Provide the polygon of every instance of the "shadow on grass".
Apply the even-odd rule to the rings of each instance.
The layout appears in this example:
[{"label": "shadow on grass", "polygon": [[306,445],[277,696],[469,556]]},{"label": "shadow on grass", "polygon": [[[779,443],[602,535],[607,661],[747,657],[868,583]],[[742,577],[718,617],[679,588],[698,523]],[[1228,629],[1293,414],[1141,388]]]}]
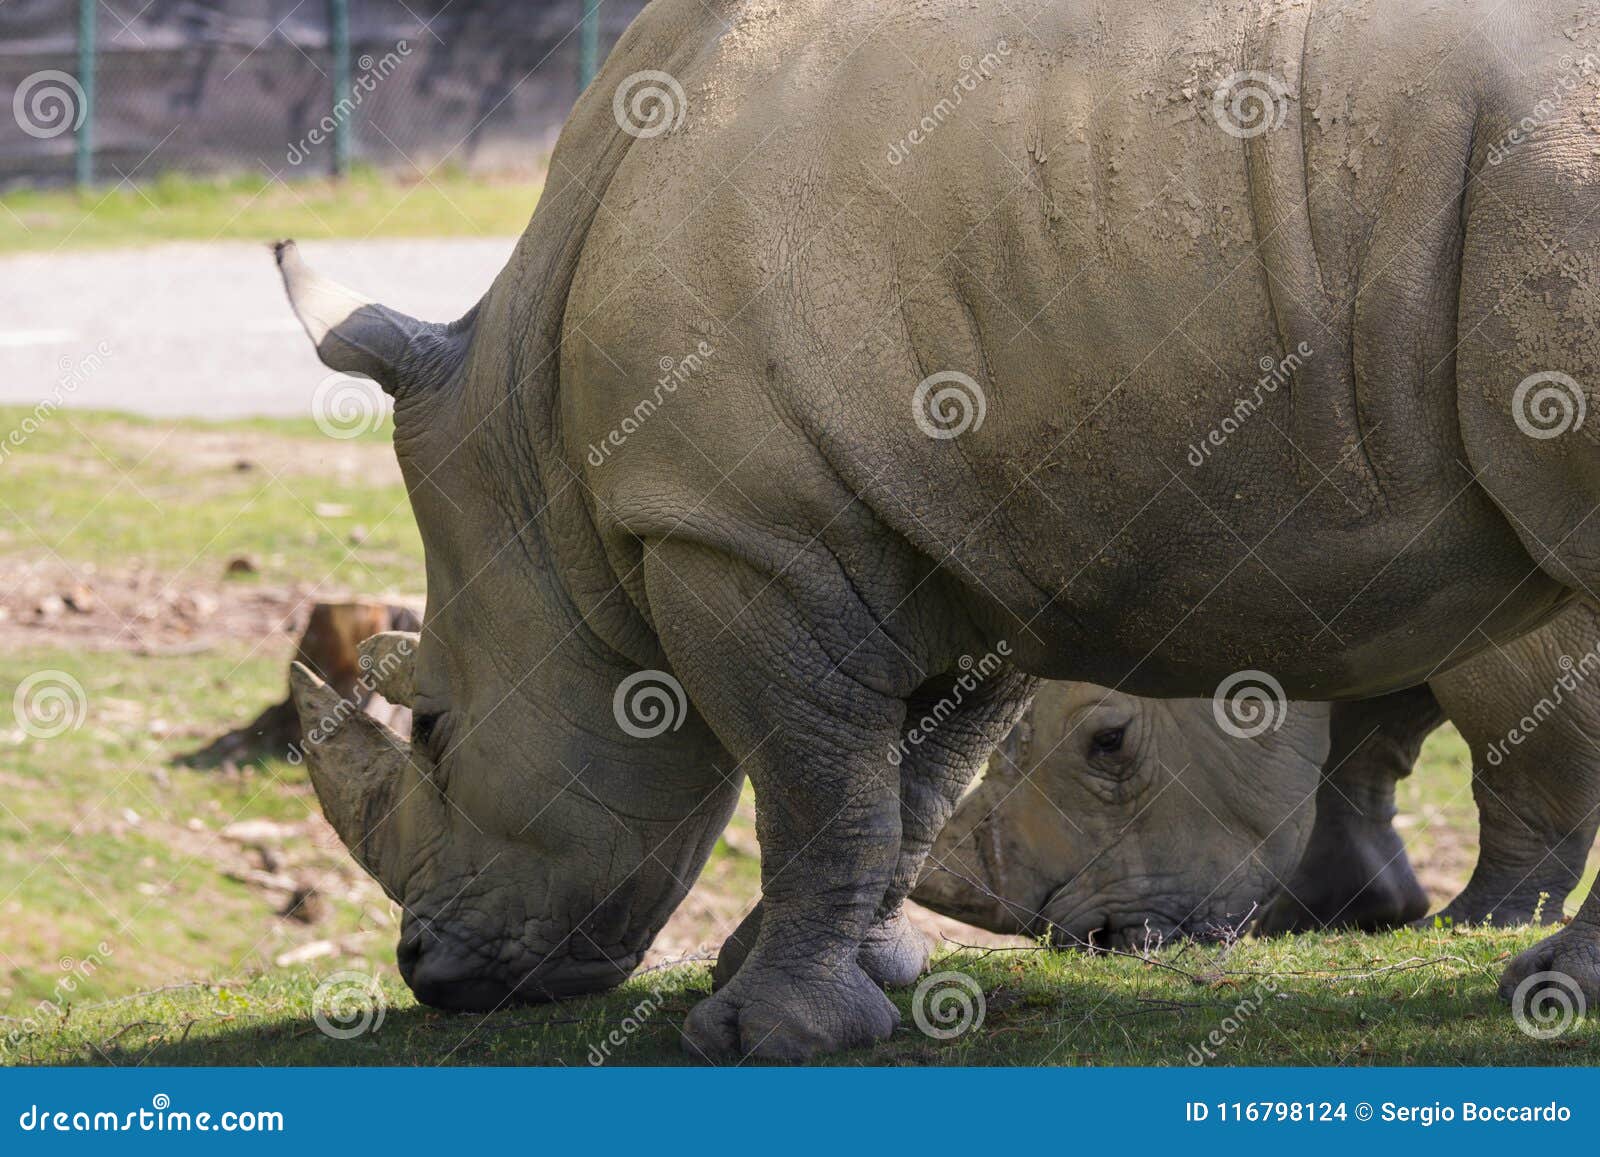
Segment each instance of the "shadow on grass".
[{"label": "shadow on grass", "polygon": [[[1559,1065],[1600,1063],[1600,1023],[1592,1018],[1559,1040],[1537,1040],[1521,1032],[1493,990],[1500,945],[1480,942],[1471,953],[1414,953],[1412,947],[1455,948],[1462,940],[1325,938],[1357,963],[1342,964],[1319,946],[1315,968],[1304,969],[1279,945],[1235,953],[1227,971],[1184,971],[1137,961],[1096,959],[1055,953],[942,957],[940,973],[966,976],[982,1021],[933,988],[892,993],[903,1022],[883,1044],[819,1059],[819,1063],[857,1066],[1131,1065],[1181,1067],[1188,1065]],[[264,977],[235,993],[207,988],[162,1007],[122,1004],[115,1015],[81,1023],[41,1061],[104,1065],[676,1065],[709,1063],[686,1048],[680,1028],[693,1005],[710,991],[704,967],[682,967],[637,978],[610,994],[481,1014],[445,1013],[417,1006],[399,984],[384,985],[383,1013],[345,1040],[329,1036],[313,1017],[315,978]],[[332,1026],[340,1033],[363,1024],[357,1014]],[[1385,963],[1372,947],[1399,946]]]}]

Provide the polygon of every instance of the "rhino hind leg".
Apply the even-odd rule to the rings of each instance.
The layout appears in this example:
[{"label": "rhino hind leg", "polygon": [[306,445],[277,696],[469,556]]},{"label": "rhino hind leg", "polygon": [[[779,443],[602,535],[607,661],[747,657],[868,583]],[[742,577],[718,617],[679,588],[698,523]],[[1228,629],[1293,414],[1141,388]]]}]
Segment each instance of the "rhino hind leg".
[{"label": "rhino hind leg", "polygon": [[1585,817],[1572,831],[1558,826],[1530,826],[1529,810],[1538,810],[1539,800],[1517,799],[1516,814],[1508,815],[1504,796],[1479,797],[1480,855],[1470,880],[1461,893],[1437,915],[1438,920],[1461,926],[1490,924],[1501,927],[1530,923],[1554,924],[1563,921],[1565,899],[1580,881],[1596,834],[1595,816]]},{"label": "rhino hind leg", "polygon": [[1600,685],[1584,675],[1600,631],[1600,609],[1576,602],[1538,631],[1475,658],[1432,681],[1439,700],[1473,752],[1473,792],[1479,813],[1479,858],[1466,888],[1439,916],[1456,924],[1558,922],[1563,918],[1565,900],[1580,881],[1600,823],[1600,764],[1592,736],[1600,725]]},{"label": "rhino hind leg", "polygon": [[1317,813],[1310,841],[1297,869],[1262,920],[1263,932],[1280,933],[1350,928],[1372,931],[1401,926],[1427,914],[1429,897],[1417,880],[1394,824],[1396,782],[1410,774],[1425,739],[1444,719],[1431,691],[1425,686],[1370,700],[1334,704],[1330,717],[1331,749],[1317,796]]}]

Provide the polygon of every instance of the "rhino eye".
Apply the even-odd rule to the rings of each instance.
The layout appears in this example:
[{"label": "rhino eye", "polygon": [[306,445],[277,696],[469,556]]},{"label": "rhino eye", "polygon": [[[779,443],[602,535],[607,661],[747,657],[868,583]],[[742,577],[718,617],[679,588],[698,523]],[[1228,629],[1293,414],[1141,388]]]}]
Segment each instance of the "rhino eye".
[{"label": "rhino eye", "polygon": [[1126,730],[1125,726],[1099,730],[1091,737],[1090,748],[1090,754],[1097,755],[1112,754],[1122,750]]}]

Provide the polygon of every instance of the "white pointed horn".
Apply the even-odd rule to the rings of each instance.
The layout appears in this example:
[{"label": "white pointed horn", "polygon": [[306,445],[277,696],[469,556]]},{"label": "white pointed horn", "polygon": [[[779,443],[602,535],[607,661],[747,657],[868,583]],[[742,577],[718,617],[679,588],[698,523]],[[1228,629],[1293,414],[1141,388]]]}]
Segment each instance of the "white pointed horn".
[{"label": "white pointed horn", "polygon": [[420,636],[418,632],[386,631],[369,636],[358,645],[359,663],[364,678],[375,691],[391,703],[409,708],[413,706],[415,697],[415,662]]},{"label": "white pointed horn", "polygon": [[[424,322],[377,303],[309,269],[292,239],[274,243],[274,253],[292,308],[314,344],[320,360],[332,370],[369,376],[392,395],[406,388],[409,363],[414,360],[414,345],[422,338],[448,339],[454,336],[454,328]],[[432,364],[437,358],[424,359]]]}]

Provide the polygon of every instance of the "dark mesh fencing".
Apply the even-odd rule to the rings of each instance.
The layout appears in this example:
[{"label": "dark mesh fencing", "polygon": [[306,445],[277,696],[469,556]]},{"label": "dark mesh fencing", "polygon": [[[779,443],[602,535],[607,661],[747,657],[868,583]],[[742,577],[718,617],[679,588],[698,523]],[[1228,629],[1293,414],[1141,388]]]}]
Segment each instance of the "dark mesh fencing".
[{"label": "dark mesh fencing", "polygon": [[[349,123],[351,162],[407,172],[445,162],[471,169],[532,169],[543,159],[578,91],[581,0],[348,0],[350,102],[335,108],[334,5],[327,0],[100,0],[95,9],[95,61],[91,126],[96,180],[149,179],[167,171],[325,176],[334,169],[337,125]],[[0,7],[0,185],[70,182],[86,99],[79,63],[79,0],[6,0]],[[601,9],[601,58],[644,0],[605,0]]]}]

